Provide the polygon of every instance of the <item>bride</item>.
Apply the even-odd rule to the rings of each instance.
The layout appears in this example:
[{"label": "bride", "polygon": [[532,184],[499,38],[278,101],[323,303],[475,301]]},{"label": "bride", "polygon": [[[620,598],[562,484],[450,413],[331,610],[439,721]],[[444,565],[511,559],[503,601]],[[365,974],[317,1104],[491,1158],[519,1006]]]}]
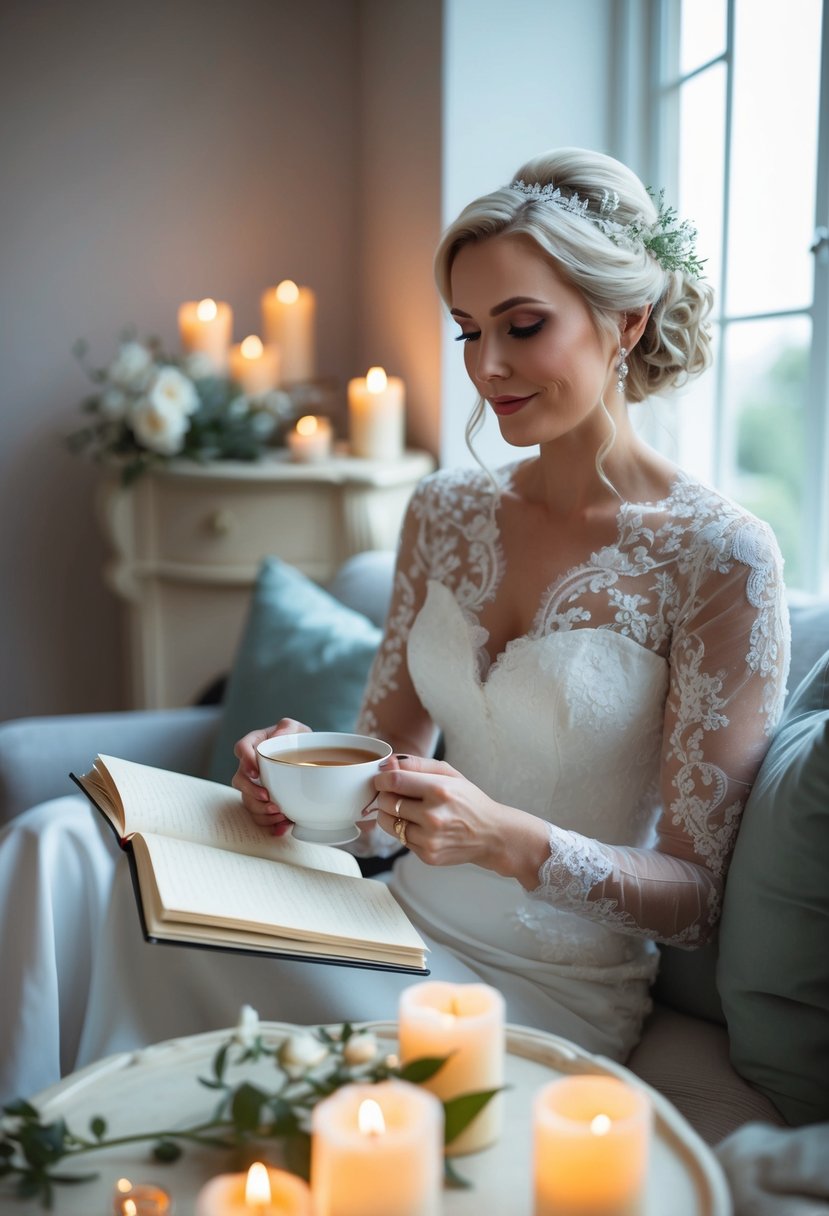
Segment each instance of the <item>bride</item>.
[{"label": "bride", "polygon": [[[627,404],[673,389],[708,366],[710,290],[701,278],[691,230],[616,160],[593,152],[564,148],[524,164],[512,183],[471,203],[445,233],[435,258],[438,287],[458,327],[466,369],[480,397],[468,433],[490,412],[519,459],[502,470],[440,471],[420,484],[404,523],[386,632],[370,676],[357,730],[386,738],[396,751],[377,781],[377,822],[363,826],[361,852],[391,854],[406,846],[387,880],[429,945],[433,977],[487,981],[504,992],[509,1021],[542,1027],[616,1059],[625,1059],[640,1033],[661,942],[698,947],[717,929],[723,883],[744,806],[782,705],[788,662],[788,631],[779,552],[769,528],[647,447],[630,425]],[[121,865],[100,932],[76,1064],[159,1039],[233,1023],[243,1000],[271,1019],[309,1022],[394,1016],[404,976],[147,946],[141,938],[125,864]],[[254,744],[267,735],[308,728],[286,719],[238,741],[236,785],[250,814],[281,834],[290,824],[259,783]],[[438,730],[445,740],[445,760],[432,760]]]}]

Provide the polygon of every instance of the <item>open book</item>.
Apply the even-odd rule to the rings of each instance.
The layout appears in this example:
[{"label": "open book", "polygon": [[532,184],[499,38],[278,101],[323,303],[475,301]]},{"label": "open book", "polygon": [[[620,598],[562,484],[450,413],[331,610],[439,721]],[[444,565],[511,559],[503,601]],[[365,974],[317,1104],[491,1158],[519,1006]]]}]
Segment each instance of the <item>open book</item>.
[{"label": "open book", "polygon": [[355,857],[334,847],[297,841],[289,834],[277,838],[251,820],[237,791],[221,784],[107,756],[98,756],[90,773],[71,776],[115,830],[118,840],[129,856],[144,935],[148,941],[160,941],[428,974],[425,964],[427,947],[384,883],[362,877]]}]

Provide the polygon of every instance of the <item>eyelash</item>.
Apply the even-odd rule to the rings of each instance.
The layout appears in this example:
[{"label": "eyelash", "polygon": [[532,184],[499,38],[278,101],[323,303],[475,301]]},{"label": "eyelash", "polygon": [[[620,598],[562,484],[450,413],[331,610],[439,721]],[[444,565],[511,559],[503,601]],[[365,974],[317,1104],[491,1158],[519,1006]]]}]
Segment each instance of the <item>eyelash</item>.
[{"label": "eyelash", "polygon": [[[508,336],[520,339],[528,339],[540,332],[546,321],[546,317],[541,319],[529,326],[523,327],[510,326],[508,330]],[[462,333],[455,337],[455,341],[462,342],[477,341],[480,337],[480,331],[474,331],[476,332]]]}]

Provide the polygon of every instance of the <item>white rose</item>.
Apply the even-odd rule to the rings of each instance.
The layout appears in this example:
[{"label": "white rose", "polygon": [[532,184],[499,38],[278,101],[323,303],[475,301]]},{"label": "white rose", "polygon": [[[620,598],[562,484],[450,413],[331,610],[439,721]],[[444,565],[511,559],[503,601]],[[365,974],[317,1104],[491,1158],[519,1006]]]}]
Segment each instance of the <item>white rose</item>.
[{"label": "white rose", "polygon": [[118,354],[107,370],[108,379],[120,387],[141,391],[147,386],[151,377],[153,359],[150,350],[140,342],[130,341],[121,344]]},{"label": "white rose", "polygon": [[246,1004],[241,1007],[234,1035],[234,1041],[244,1047],[251,1046],[259,1032],[259,1017],[257,1011]]},{"label": "white rose", "polygon": [[323,1042],[309,1033],[301,1032],[290,1036],[283,1042],[278,1053],[278,1060],[280,1064],[287,1072],[299,1074],[320,1064],[328,1056],[328,1048]]},{"label": "white rose", "polygon": [[376,1036],[371,1032],[359,1032],[352,1035],[343,1047],[343,1057],[347,1064],[354,1065],[361,1065],[370,1063],[377,1056],[378,1048]]},{"label": "white rose", "polygon": [[142,398],[131,409],[129,423],[138,441],[147,448],[162,455],[171,456],[178,454],[184,446],[184,438],[189,427],[188,417],[177,406],[163,400],[156,402],[149,398]]},{"label": "white rose", "polygon": [[176,408],[182,415],[190,415],[198,408],[199,400],[195,387],[190,379],[174,367],[166,366],[159,371],[152,383],[148,396],[149,401],[159,409]]},{"label": "white rose", "polygon": [[126,414],[129,403],[129,399],[122,389],[110,385],[101,395],[99,399],[100,410],[108,419],[117,420],[123,418]]}]

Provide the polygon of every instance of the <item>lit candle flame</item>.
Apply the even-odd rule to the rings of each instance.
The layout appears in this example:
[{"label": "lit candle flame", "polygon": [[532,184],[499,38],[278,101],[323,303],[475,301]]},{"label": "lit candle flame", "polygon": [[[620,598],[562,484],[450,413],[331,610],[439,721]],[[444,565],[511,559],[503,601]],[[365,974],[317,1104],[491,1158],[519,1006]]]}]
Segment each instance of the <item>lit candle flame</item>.
[{"label": "lit candle flame", "polygon": [[319,426],[318,419],[314,416],[303,416],[296,422],[296,429],[299,434],[307,436],[315,434]]},{"label": "lit candle flame", "polygon": [[137,1216],[137,1207],[135,1203],[132,1199],[128,1198],[124,1200],[122,1209],[123,1213],[123,1216]]},{"label": "lit candle flame", "polygon": [[374,1099],[366,1099],[361,1102],[358,1111],[358,1127],[360,1132],[367,1136],[378,1136],[385,1133],[385,1122],[381,1107]]},{"label": "lit candle flame", "polygon": [[385,370],[381,367],[373,367],[368,370],[366,378],[366,388],[369,393],[376,394],[382,393],[386,390],[388,381]]},{"label": "lit candle flame", "polygon": [[591,1133],[596,1136],[602,1136],[607,1134],[611,1128],[611,1120],[608,1115],[602,1113],[597,1115],[591,1120],[590,1127]]},{"label": "lit candle flame", "polygon": [[267,1168],[263,1163],[255,1162],[250,1166],[247,1176],[245,1188],[245,1199],[246,1205],[255,1205],[263,1207],[271,1202],[271,1188]]},{"label": "lit candle flame", "polygon": [[116,1189],[120,1194],[125,1194],[132,1189],[132,1184],[130,1180],[126,1178],[121,1178],[116,1183]]},{"label": "lit candle flame", "polygon": [[263,353],[263,345],[259,337],[255,335],[250,335],[242,341],[240,348],[242,357],[253,360],[261,357]]},{"label": "lit candle flame", "polygon": [[287,304],[293,304],[299,299],[299,289],[296,283],[291,280],[283,280],[275,289],[276,298],[282,303]]},{"label": "lit candle flame", "polygon": [[211,298],[205,298],[198,303],[196,310],[196,314],[199,320],[204,321],[210,321],[215,319],[218,311],[216,302]]}]

